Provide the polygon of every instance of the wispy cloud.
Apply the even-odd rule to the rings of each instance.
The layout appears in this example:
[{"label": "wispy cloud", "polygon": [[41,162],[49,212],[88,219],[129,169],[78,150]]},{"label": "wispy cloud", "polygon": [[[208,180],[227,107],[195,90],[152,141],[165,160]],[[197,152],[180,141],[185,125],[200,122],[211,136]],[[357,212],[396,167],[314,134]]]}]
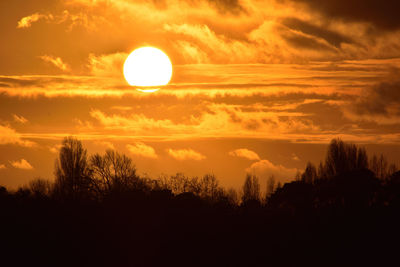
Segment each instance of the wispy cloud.
[{"label": "wispy cloud", "polygon": [[33,167],[27,160],[23,159],[20,160],[12,161],[10,161],[10,164],[15,168],[26,170],[32,170],[33,168]]},{"label": "wispy cloud", "polygon": [[111,109],[115,110],[124,111],[128,111],[132,110],[132,107],[128,106],[112,106]]},{"label": "wispy cloud", "polygon": [[44,55],[39,57],[46,62],[50,63],[59,69],[63,71],[67,71],[69,70],[69,66],[65,63],[63,61],[60,57],[56,57],[48,55]]},{"label": "wispy cloud", "polygon": [[23,140],[22,135],[13,129],[8,126],[4,126],[0,125],[0,145],[9,144],[13,144],[22,146],[27,147],[32,147],[36,145],[36,143],[27,140]]},{"label": "wispy cloud", "polygon": [[43,14],[38,13],[34,13],[34,14],[24,17],[19,20],[17,24],[17,28],[23,29],[21,28],[27,28],[31,27],[32,23],[39,21],[41,19],[49,17]]},{"label": "wispy cloud", "polygon": [[153,147],[150,146],[145,144],[142,142],[135,142],[137,143],[125,145],[127,148],[129,152],[135,155],[154,159],[158,158],[158,157]]},{"label": "wispy cloud", "polygon": [[293,152],[291,156],[292,160],[296,161],[300,161],[300,158],[294,153]]},{"label": "wispy cloud", "polygon": [[172,157],[178,160],[194,160],[198,161],[206,159],[206,156],[205,156],[198,152],[191,149],[167,149],[168,154]]},{"label": "wispy cloud", "polygon": [[66,9],[65,8],[62,12],[50,13],[47,14],[39,13],[38,12],[22,18],[17,22],[17,29],[24,29],[32,27],[32,24],[39,21],[39,20],[43,20],[48,23],[53,23],[57,24],[66,23],[66,32],[70,32],[74,27],[81,26],[88,30],[92,31],[99,28],[97,27],[100,22],[104,23],[104,19],[102,17],[95,14],[90,14],[83,12],[72,12]]},{"label": "wispy cloud", "polygon": [[0,171],[2,169],[6,169],[7,168],[4,164],[0,164]]},{"label": "wispy cloud", "polygon": [[[125,116],[118,114],[108,115],[99,110],[91,110],[90,115],[97,120],[109,130],[120,130],[129,131],[138,135],[156,135],[175,134],[176,137],[182,136],[195,135],[200,137],[213,136],[236,136],[240,133],[243,136],[261,136],[268,132],[270,135],[298,133],[299,132],[306,133],[317,132],[318,127],[302,113],[292,112],[274,112],[258,110],[241,110],[232,105],[220,104],[210,104],[207,110],[203,111],[200,116],[190,118],[190,120],[185,122],[177,122],[167,119],[157,119],[149,117],[143,114],[133,114]],[[284,116],[284,120],[280,118]]]},{"label": "wispy cloud", "polygon": [[48,146],[48,148],[50,152],[55,154],[59,153],[60,149],[62,146],[63,145],[58,144],[53,146]]},{"label": "wispy cloud", "polygon": [[294,179],[296,174],[299,170],[295,168],[288,168],[284,166],[279,164],[277,165],[266,159],[263,159],[252,164],[245,170],[249,173],[253,173],[264,179],[272,175],[277,178],[282,182],[286,182],[290,181]]},{"label": "wispy cloud", "polygon": [[21,116],[19,116],[15,114],[13,114],[13,117],[16,122],[23,124],[27,123],[29,121],[24,117],[20,115]]},{"label": "wispy cloud", "polygon": [[245,158],[251,160],[260,160],[260,159],[259,155],[255,152],[251,150],[244,148],[240,149],[237,149],[230,152],[229,151],[229,155],[237,157],[240,157]]},{"label": "wispy cloud", "polygon": [[90,71],[94,76],[107,77],[122,77],[122,67],[125,61],[128,56],[128,53],[122,52],[117,53],[100,55],[90,54],[88,59],[89,63],[88,66]]},{"label": "wispy cloud", "polygon": [[108,141],[94,141],[94,144],[97,146],[105,147],[105,149],[108,149],[115,150],[115,148],[113,144],[114,143],[112,143]]}]

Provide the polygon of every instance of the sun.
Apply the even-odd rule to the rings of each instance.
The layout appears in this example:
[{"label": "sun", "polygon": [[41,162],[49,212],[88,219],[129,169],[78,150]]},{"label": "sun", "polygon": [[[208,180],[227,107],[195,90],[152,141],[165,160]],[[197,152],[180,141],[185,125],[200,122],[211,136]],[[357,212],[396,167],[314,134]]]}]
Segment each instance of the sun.
[{"label": "sun", "polygon": [[172,66],[171,62],[169,58],[164,52],[159,49],[152,47],[147,46],[136,49],[129,55],[125,61],[123,69],[124,76],[126,80],[131,86],[146,87],[162,86],[168,84],[172,76]]}]

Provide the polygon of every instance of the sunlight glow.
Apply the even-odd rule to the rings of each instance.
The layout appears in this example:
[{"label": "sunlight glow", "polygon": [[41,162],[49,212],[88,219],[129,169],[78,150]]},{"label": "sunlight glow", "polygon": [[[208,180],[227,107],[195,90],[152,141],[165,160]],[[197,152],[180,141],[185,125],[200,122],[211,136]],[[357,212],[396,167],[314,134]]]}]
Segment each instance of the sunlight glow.
[{"label": "sunlight glow", "polygon": [[127,58],[124,64],[123,72],[126,80],[130,85],[135,86],[160,86],[168,84],[172,76],[172,66],[171,62],[169,58],[164,52],[159,49],[152,47],[142,47],[133,51]]},{"label": "sunlight glow", "polygon": [[156,92],[160,90],[159,88],[151,89],[143,89],[140,88],[136,89],[137,91],[147,93],[151,93]]}]

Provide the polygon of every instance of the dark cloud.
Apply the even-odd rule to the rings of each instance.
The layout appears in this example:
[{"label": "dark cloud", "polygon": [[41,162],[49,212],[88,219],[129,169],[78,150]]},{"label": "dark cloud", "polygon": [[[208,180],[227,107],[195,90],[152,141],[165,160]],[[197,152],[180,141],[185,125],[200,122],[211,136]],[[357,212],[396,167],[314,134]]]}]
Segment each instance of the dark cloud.
[{"label": "dark cloud", "polygon": [[394,30],[400,28],[400,18],[399,14],[400,6],[400,1],[396,0],[387,0],[383,1],[373,0],[326,0],[322,1],[318,0],[288,0],[291,1],[306,4],[311,9],[316,10],[330,18],[346,20],[347,21],[364,22],[368,22],[379,28],[389,30]]},{"label": "dark cloud", "polygon": [[382,115],[388,116],[393,115],[400,115],[400,79],[388,82],[383,82],[376,85],[365,90],[363,95],[357,103],[354,108],[357,114]]},{"label": "dark cloud", "polygon": [[257,120],[251,119],[250,120],[245,122],[243,126],[246,129],[251,130],[255,130],[253,131],[260,129],[261,125],[260,124]]},{"label": "dark cloud", "polygon": [[221,12],[222,13],[229,13],[237,15],[238,14],[245,13],[246,11],[242,5],[241,4],[239,0],[208,0],[209,3],[213,6],[217,8],[217,10]]},{"label": "dark cloud", "polygon": [[356,72],[354,71],[373,72],[377,72],[382,71],[382,67],[374,67],[370,66],[366,67],[352,66],[346,66],[346,62],[334,62],[330,64],[322,66],[314,67],[309,68],[309,70],[320,71],[332,72],[333,71],[349,71]]},{"label": "dark cloud", "polygon": [[285,18],[282,22],[282,24],[290,28],[295,30],[300,31],[306,34],[315,36],[324,39],[329,43],[334,46],[339,48],[342,43],[353,43],[352,39],[339,33],[317,26],[305,21],[295,18]]},{"label": "dark cloud", "polygon": [[[245,12],[245,8],[241,5],[240,0],[207,0],[207,1],[211,6],[215,8],[221,13],[229,13],[237,15],[238,14]],[[166,9],[168,6],[166,1],[164,0],[152,0],[154,6],[160,9]],[[187,1],[192,3],[195,2],[201,2],[199,3],[203,2],[199,0],[184,0],[182,1]]]},{"label": "dark cloud", "polygon": [[0,87],[38,87],[43,88],[52,84],[60,84],[65,83],[77,85],[84,84],[95,79],[90,78],[75,78],[53,77],[39,76],[25,77],[21,76],[21,77],[16,76],[12,77],[0,76]]},{"label": "dark cloud", "polygon": [[0,82],[6,86],[1,86],[4,87],[20,87],[39,86],[41,82],[35,79],[31,80],[33,79],[16,78],[4,77],[0,77]]},{"label": "dark cloud", "polygon": [[0,82],[0,87],[7,88],[11,87],[10,86],[9,84],[3,83]]},{"label": "dark cloud", "polygon": [[315,39],[303,35],[292,33],[286,33],[282,35],[282,38],[290,45],[297,48],[310,50],[314,50],[327,51],[336,52],[334,48],[324,43],[322,43]]},{"label": "dark cloud", "polygon": [[[286,83],[282,82],[284,83],[244,83],[246,84],[240,83],[233,83],[219,84],[215,83],[199,84],[171,84],[166,86],[165,88],[176,89],[181,89],[185,90],[194,88],[197,89],[240,89],[257,88],[280,87],[290,87],[303,88],[316,87],[315,85],[303,83],[299,84],[300,83]],[[127,85],[126,88],[130,88]]]}]

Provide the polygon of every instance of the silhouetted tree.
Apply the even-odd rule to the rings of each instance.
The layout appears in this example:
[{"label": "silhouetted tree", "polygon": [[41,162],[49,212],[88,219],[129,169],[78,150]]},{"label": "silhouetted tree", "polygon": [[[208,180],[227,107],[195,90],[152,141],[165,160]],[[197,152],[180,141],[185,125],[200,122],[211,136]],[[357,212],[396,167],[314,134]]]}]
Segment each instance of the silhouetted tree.
[{"label": "silhouetted tree", "polygon": [[237,192],[234,188],[229,188],[225,193],[226,196],[229,202],[232,206],[235,206],[239,204],[239,200]]},{"label": "silhouetted tree", "polygon": [[218,193],[219,195],[223,192],[219,189],[218,181],[216,177],[212,174],[208,174],[204,175],[200,182],[200,196],[204,198],[209,198],[212,200],[216,200]]},{"label": "silhouetted tree", "polygon": [[39,198],[48,197],[50,196],[53,189],[53,186],[51,182],[50,184],[50,181],[40,178],[37,178],[29,182],[28,187],[28,188],[32,193],[35,197]]},{"label": "silhouetted tree", "polygon": [[143,183],[136,175],[136,169],[130,158],[113,150],[107,150],[103,156],[99,154],[95,154],[90,157],[90,166],[93,179],[93,184],[96,191],[103,195],[112,192],[120,192],[135,189],[142,189]]},{"label": "silhouetted tree", "polygon": [[265,202],[267,202],[267,201],[273,193],[275,189],[275,179],[274,175],[272,175],[268,177],[267,182],[265,196]]},{"label": "silhouetted tree", "polygon": [[342,140],[338,139],[333,139],[329,145],[325,161],[324,169],[327,176],[332,177],[342,173],[354,170],[359,170],[368,168],[368,158],[366,152],[364,148],[357,148],[357,146],[353,144],[345,144]]},{"label": "silhouetted tree", "polygon": [[313,207],[313,184],[305,183],[301,181],[294,181],[289,183],[284,184],[282,188],[277,189],[273,195],[270,198],[268,205],[275,208],[285,209],[294,212],[297,210],[309,209]]},{"label": "silhouetted tree", "polygon": [[323,161],[321,161],[318,167],[317,174],[318,179],[323,179],[327,178],[326,168],[325,167],[323,163],[321,162]]},{"label": "silhouetted tree", "polygon": [[0,197],[4,197],[4,196],[8,195],[8,192],[6,187],[2,186],[0,186]]},{"label": "silhouetted tree", "polygon": [[392,174],[391,175],[388,179],[384,189],[385,189],[383,198],[386,203],[396,207],[400,207],[400,171],[397,171]]},{"label": "silhouetted tree", "polygon": [[[142,266],[172,265],[176,267],[189,265],[202,266],[321,266],[360,265],[389,266],[398,260],[398,250],[395,245],[399,238],[400,174],[378,157],[369,166],[384,176],[390,175],[386,180],[379,180],[371,170],[366,169],[366,154],[356,146],[337,143],[331,148],[327,166],[322,162],[317,169],[309,162],[300,178],[282,185],[271,176],[267,179],[266,194],[268,201],[265,206],[260,204],[260,185],[256,175],[247,175],[241,192],[243,197],[239,197],[234,189],[223,190],[215,176],[211,174],[200,177],[190,177],[180,174],[162,177],[158,180],[152,180],[146,175],[137,176],[135,167],[128,157],[111,150],[103,154],[94,154],[87,163],[86,152],[78,140],[68,137],[63,143],[56,165],[56,196],[69,197],[79,200],[90,195],[94,188],[105,197],[87,201],[69,201],[61,202],[52,197],[37,198],[48,194],[52,187],[51,183],[42,179],[37,179],[15,191],[0,186],[0,217],[2,262],[11,262],[16,266]],[[332,168],[337,174],[332,177]]]},{"label": "silhouetted tree", "polygon": [[55,174],[56,178],[54,188],[54,192],[57,197],[71,199],[87,198],[90,196],[91,180],[87,158],[87,151],[83,147],[81,141],[80,141],[73,137],[66,137],[63,141],[60,149],[59,156],[56,160],[55,165]]},{"label": "silhouetted tree", "polygon": [[164,175],[159,178],[159,182],[162,189],[166,189],[171,190],[172,193],[176,195],[186,192],[190,192],[193,188],[195,192],[191,192],[193,193],[197,195],[200,191],[200,186],[198,183],[198,179],[197,177],[192,179],[190,179],[183,174],[182,173],[178,173],[170,176]]},{"label": "silhouetted tree", "polygon": [[314,165],[310,162],[308,162],[305,170],[301,176],[301,181],[302,181],[306,183],[314,183],[317,178],[317,171]]},{"label": "silhouetted tree", "polygon": [[398,168],[396,164],[395,163],[391,163],[388,168],[388,174],[389,178],[391,176],[398,171]]},{"label": "silhouetted tree", "polygon": [[301,181],[301,172],[298,170],[296,173],[294,180],[297,181]]},{"label": "silhouetted tree", "polygon": [[369,166],[370,170],[375,173],[376,177],[380,179],[384,180],[388,179],[391,175],[397,171],[397,167],[394,163],[390,164],[389,163],[386,157],[382,154],[378,157],[375,153],[370,161]]},{"label": "silhouetted tree", "polygon": [[325,180],[323,183],[319,184],[315,191],[320,205],[326,206],[330,206],[352,208],[360,208],[372,205],[375,196],[379,189],[380,184],[378,179],[375,176],[373,172],[367,169],[363,169],[359,170],[354,170],[342,173],[339,174],[331,179]]},{"label": "silhouetted tree", "polygon": [[278,181],[277,185],[275,190],[277,190],[283,187],[282,186],[282,185],[280,181]]},{"label": "silhouetted tree", "polygon": [[386,178],[387,174],[387,171],[388,163],[386,158],[382,153],[379,158],[376,154],[374,154],[370,161],[370,168],[380,180]]},{"label": "silhouetted tree", "polygon": [[242,202],[245,203],[251,201],[255,201],[259,202],[260,200],[260,186],[258,178],[256,175],[247,174],[246,177],[245,181],[242,188],[243,192],[242,198]]},{"label": "silhouetted tree", "polygon": [[184,193],[191,193],[196,196],[206,199],[210,200],[215,201],[221,198],[226,197],[224,190],[219,185],[217,178],[212,174],[205,174],[200,180],[198,177],[194,177],[190,178],[181,173],[177,173],[176,175],[168,176],[165,175],[160,177],[156,182],[157,186],[161,189],[166,189],[172,192],[177,195]]}]

